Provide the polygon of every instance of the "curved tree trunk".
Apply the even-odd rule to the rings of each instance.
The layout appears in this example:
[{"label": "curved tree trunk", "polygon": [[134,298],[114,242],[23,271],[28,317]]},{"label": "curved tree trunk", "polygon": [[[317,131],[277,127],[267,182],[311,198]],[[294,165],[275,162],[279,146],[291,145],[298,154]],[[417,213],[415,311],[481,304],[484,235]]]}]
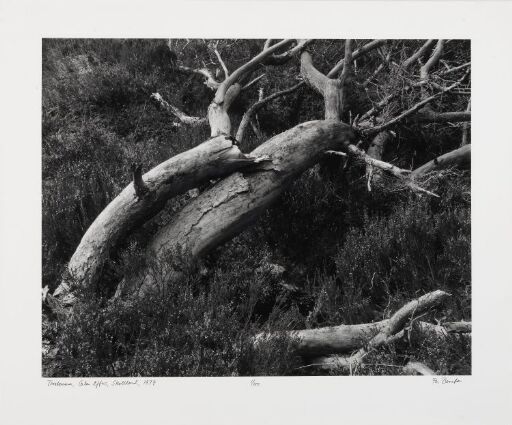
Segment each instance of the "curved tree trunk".
[{"label": "curved tree trunk", "polygon": [[100,276],[103,265],[109,256],[109,251],[114,247],[137,225],[147,220],[161,210],[169,198],[181,194],[210,180],[228,175],[237,170],[259,161],[242,154],[229,138],[219,136],[209,140],[160,164],[142,176],[138,175],[133,184],[128,185],[99,215],[86,232],[68,265],[69,278],[62,282],[53,295],[64,298],[74,284],[84,284],[95,283]]},{"label": "curved tree trunk", "polygon": [[[348,125],[333,121],[311,121],[297,126],[276,136],[254,150],[251,154],[255,156],[269,156],[272,162],[261,164],[258,168],[246,173],[237,172],[222,180],[188,204],[173,220],[170,224],[162,228],[154,237],[148,248],[147,257],[157,262],[161,273],[170,278],[176,278],[175,273],[179,272],[169,259],[178,252],[192,259],[199,257],[239,233],[261,214],[267,207],[273,203],[299,174],[317,162],[326,150],[338,148],[354,139],[355,135]],[[125,280],[117,295],[139,291],[143,292],[166,289],[159,286],[165,279],[155,278],[152,266],[148,265],[136,275]]]},{"label": "curved tree trunk", "polygon": [[[195,259],[232,237],[242,230],[279,196],[294,178],[317,161],[325,151],[342,148],[352,154],[364,158],[372,171],[375,165],[403,178],[403,170],[371,157],[350,143],[355,137],[351,128],[339,122],[343,107],[348,76],[355,58],[383,44],[386,40],[375,40],[352,53],[352,40],[345,40],[345,57],[326,75],[316,70],[309,52],[302,51],[308,40],[297,41],[295,47],[281,54],[275,53],[295,42],[288,39],[272,45],[268,40],[263,51],[229,75],[220,55],[216,52],[225,72],[225,80],[210,86],[217,91],[208,111],[212,139],[161,164],[142,176],[139,166],[134,168],[134,180],[98,217],[85,234],[69,264],[70,279],[63,281],[54,295],[65,297],[73,283],[85,284],[97,281],[110,250],[133,228],[158,212],[169,198],[195,187],[214,178],[226,177],[186,206],[171,223],[157,233],[148,248],[147,258],[176,273],[178,268],[166,264],[169,256],[180,252],[179,257]],[[229,107],[242,90],[241,80],[247,78],[263,61],[290,57],[301,52],[301,72],[304,80],[324,97],[326,121],[314,121],[302,124],[275,137],[254,150],[251,157],[242,154],[229,137],[231,130]],[[368,134],[377,133],[414,115],[416,119],[435,120],[467,120],[471,113],[464,112],[462,117],[459,112],[427,113],[419,109],[435,98],[459,85],[462,79],[437,94],[425,99],[386,123],[368,129],[361,127]],[[469,155],[469,144],[461,153],[444,155],[410,174],[413,179],[429,171],[461,162]],[[152,271],[149,265],[137,275],[126,279],[120,289],[130,291],[139,287],[150,290],[155,288],[162,279],[151,277]],[[255,156],[270,156],[271,162],[265,162],[244,173],[235,172],[263,161]],[[428,71],[439,58],[434,53],[422,72],[428,77]],[[166,106],[183,121],[193,117],[185,117],[171,105]],[[210,80],[212,75],[208,70],[192,70]],[[268,97],[267,101],[302,85],[301,82],[293,88]],[[165,101],[154,94],[160,104]],[[418,188],[411,179],[410,187]],[[341,70],[340,79],[333,78]],[[190,121],[195,123],[203,118]],[[239,128],[242,135],[244,126]]]},{"label": "curved tree trunk", "polygon": [[[215,97],[208,108],[208,120],[211,130],[211,138],[206,142],[159,165],[141,177],[140,167],[134,167],[134,184],[129,186],[102,211],[83,237],[68,266],[69,276],[63,280],[53,295],[64,304],[74,304],[75,298],[71,292],[72,286],[88,284],[96,282],[101,274],[102,267],[110,251],[132,228],[148,219],[160,210],[168,199],[210,180],[228,175],[241,168],[258,162],[260,160],[243,155],[230,138],[231,130],[231,122],[228,112],[231,105],[242,89],[240,80],[250,74],[260,63],[280,49],[289,46],[294,40],[284,40],[265,50],[237,69],[222,82],[214,85],[216,89]],[[175,107],[164,101],[160,94],[154,93],[152,98],[179,118],[182,122],[195,125],[203,121],[199,118],[186,117]],[[212,75],[207,70],[190,70],[205,76],[210,82]]]}]

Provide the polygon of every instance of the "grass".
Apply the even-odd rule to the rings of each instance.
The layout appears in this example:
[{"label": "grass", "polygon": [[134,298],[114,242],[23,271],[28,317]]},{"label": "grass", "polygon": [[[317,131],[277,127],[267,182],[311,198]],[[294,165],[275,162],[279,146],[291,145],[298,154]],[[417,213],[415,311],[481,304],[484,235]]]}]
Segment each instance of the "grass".
[{"label": "grass", "polygon": [[[342,161],[334,157],[302,175],[272,208],[266,211],[253,226],[203,259],[202,264],[192,264],[184,279],[165,283],[169,289],[165,297],[152,297],[127,303],[107,300],[124,272],[136,264],[141,252],[158,227],[169,220],[187,201],[186,195],[170,200],[165,209],[120,245],[100,286],[107,289],[102,294],[85,288],[78,296],[80,300],[74,314],[64,319],[43,311],[43,375],[48,376],[205,376],[298,375],[316,373],[299,367],[303,361],[294,354],[294,340],[283,336],[255,348],[250,339],[258,332],[369,322],[386,318],[408,301],[436,288],[454,294],[447,305],[424,318],[430,321],[471,320],[470,177],[465,173],[455,173],[442,180],[431,182],[440,199],[414,195],[390,183],[367,192],[363,165],[351,162],[346,169]],[[203,114],[212,94],[192,77],[173,72],[160,40],[45,40],[43,47],[43,203],[43,285],[54,290],[84,232],[105,206],[130,182],[129,163],[140,162],[146,170],[208,138],[207,129],[175,128],[172,119],[149,102],[150,93],[157,91],[189,113]],[[441,374],[465,374],[471,371],[471,349],[469,341],[450,337],[447,341],[414,341],[409,345],[398,345],[370,354],[364,374],[395,374],[409,360],[421,361]],[[458,129],[442,130],[434,125],[419,133],[414,126],[406,128],[391,143],[388,150],[401,159],[396,164],[406,169],[458,144]],[[267,107],[258,116],[267,137],[302,121],[318,118],[323,104],[315,94],[303,89],[300,94]],[[287,85],[286,76],[294,75],[294,67],[270,70],[267,84]],[[261,142],[250,133],[242,149],[249,150]],[[204,53],[198,40],[186,48],[190,55]],[[237,122],[246,105],[241,102],[233,108],[233,122]],[[230,54],[241,57],[235,48]]]}]

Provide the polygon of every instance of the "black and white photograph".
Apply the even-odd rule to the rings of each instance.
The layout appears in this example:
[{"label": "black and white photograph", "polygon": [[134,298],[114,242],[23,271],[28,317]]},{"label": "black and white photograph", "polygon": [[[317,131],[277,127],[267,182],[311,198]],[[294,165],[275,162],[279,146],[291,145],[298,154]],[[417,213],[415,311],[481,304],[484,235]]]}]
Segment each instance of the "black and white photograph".
[{"label": "black and white photograph", "polygon": [[42,44],[42,282],[43,290],[42,375],[46,377],[159,377],[357,375],[471,375],[471,41],[459,39],[196,39],[43,39]]},{"label": "black and white photograph", "polygon": [[512,238],[512,187],[510,130],[512,3],[500,1],[344,0],[1,0],[0,5],[0,293],[0,423],[8,425],[143,425],[330,425],[340,423],[354,425],[508,425],[512,423],[510,308],[512,301],[510,250]]}]

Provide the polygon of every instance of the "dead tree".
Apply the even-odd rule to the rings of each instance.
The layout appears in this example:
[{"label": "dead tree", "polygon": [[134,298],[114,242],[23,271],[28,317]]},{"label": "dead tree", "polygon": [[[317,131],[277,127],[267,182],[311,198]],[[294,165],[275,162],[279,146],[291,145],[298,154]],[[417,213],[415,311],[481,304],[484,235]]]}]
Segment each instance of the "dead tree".
[{"label": "dead tree", "polygon": [[[224,80],[219,81],[208,68],[177,67],[180,71],[200,75],[208,87],[215,92],[206,117],[191,117],[156,94],[152,97],[160,106],[178,118],[183,125],[209,125],[211,138],[194,148],[170,159],[144,174],[137,167],[133,183],[127,186],[95,220],[82,239],[69,264],[69,278],[63,281],[53,295],[72,304],[74,285],[87,285],[100,281],[102,268],[112,249],[134,229],[162,209],[168,199],[213,179],[221,180],[195,198],[178,213],[168,225],[160,229],[148,244],[146,257],[175,276],[180,276],[180,270],[168,261],[169,257],[179,255],[190,261],[197,259],[242,231],[273,203],[300,174],[320,160],[324,152],[331,151],[357,157],[373,169],[379,169],[404,183],[406,187],[418,192],[436,195],[421,186],[420,176],[444,166],[460,164],[469,157],[470,145],[439,158],[413,172],[383,161],[375,149],[365,152],[357,144],[360,138],[369,138],[394,129],[403,123],[468,122],[471,111],[435,111],[425,108],[443,95],[461,89],[470,70],[467,66],[453,71],[454,76],[462,74],[455,82],[443,84],[433,80],[432,73],[443,52],[444,41],[439,41],[429,60],[421,69],[419,81],[412,82],[406,90],[421,90],[421,99],[415,104],[390,116],[380,113],[397,101],[401,93],[391,93],[377,102],[365,113],[347,123],[341,122],[349,109],[347,93],[352,89],[352,77],[357,61],[385,44],[387,40],[374,40],[355,49],[352,39],[344,42],[344,56],[326,75],[315,68],[311,48],[312,40],[287,40],[280,41],[266,40],[261,52],[230,73],[216,47],[215,53],[223,70]],[[249,109],[238,130],[239,138],[243,137],[245,127],[256,110],[277,97],[287,94],[305,84],[313,88],[324,100],[324,119],[302,123],[266,141],[249,154],[242,153],[233,137],[229,111],[233,102],[245,88],[261,80],[261,75],[251,78],[262,64],[277,66],[299,57],[302,82],[262,99]],[[133,276],[125,276],[117,295],[165,290],[148,268],[142,268]],[[409,72],[415,62],[426,54],[429,45],[415,54],[402,67]],[[427,85],[437,91],[433,95],[424,90]]]}]

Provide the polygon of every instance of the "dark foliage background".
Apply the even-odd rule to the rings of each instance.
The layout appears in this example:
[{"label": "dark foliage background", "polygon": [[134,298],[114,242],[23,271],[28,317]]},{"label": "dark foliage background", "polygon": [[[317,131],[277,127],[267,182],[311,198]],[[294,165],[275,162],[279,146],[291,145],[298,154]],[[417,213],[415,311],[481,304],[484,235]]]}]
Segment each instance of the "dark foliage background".
[{"label": "dark foliage background", "polygon": [[[280,375],[307,373],[289,350],[295,341],[283,338],[256,351],[247,341],[255,332],[368,322],[385,318],[408,301],[430,290],[443,289],[453,294],[448,306],[430,315],[428,320],[471,320],[470,207],[470,173],[453,171],[448,177],[432,182],[440,198],[417,196],[390,184],[367,192],[363,165],[330,158],[300,177],[277,203],[248,230],[216,250],[200,265],[192,264],[186,281],[175,283],[166,299],[150,299],[126,305],[105,302],[126,268],[134,266],[151,234],[188,200],[189,194],[170,200],[164,211],[142,227],[120,247],[102,282],[108,293],[82,293],[80,306],[72,317],[64,321],[43,310],[43,374],[50,376],[179,376]],[[43,144],[43,268],[42,285],[54,290],[80,238],[101,210],[130,182],[129,163],[141,162],[146,170],[208,138],[208,130],[174,126],[173,119],[155,107],[148,98],[155,91],[190,115],[204,115],[213,94],[198,77],[177,72],[174,64],[218,66],[207,40],[175,40],[170,51],[165,40],[73,40],[43,40],[42,140]],[[396,374],[409,359],[420,360],[441,374],[470,374],[470,345],[456,339],[389,348],[376,356],[366,374]],[[413,168],[460,145],[461,128],[444,124],[403,125],[386,150],[384,159],[404,168]],[[270,137],[306,120],[323,118],[323,100],[309,89],[305,88],[278,99],[260,111],[257,118],[264,136],[261,140],[249,132],[241,150],[247,152]],[[366,90],[356,83],[365,80],[375,67],[373,55],[358,62],[358,72],[354,77],[347,118],[370,109],[372,100],[406,84],[406,77],[383,72]],[[259,86],[268,94],[295,84],[299,66],[297,60],[280,67],[265,67],[266,77],[237,100],[230,111],[235,128],[246,108],[257,99]],[[231,71],[261,50],[261,40],[220,40],[219,49]],[[329,71],[344,49],[341,39],[315,42],[312,53],[319,70]],[[451,40],[443,58],[450,64],[469,60],[469,42]],[[447,95],[434,106],[440,110],[465,110],[468,99]],[[422,41],[412,40],[396,50],[396,59],[407,57]],[[401,99],[403,109],[418,100],[408,92]]]}]

